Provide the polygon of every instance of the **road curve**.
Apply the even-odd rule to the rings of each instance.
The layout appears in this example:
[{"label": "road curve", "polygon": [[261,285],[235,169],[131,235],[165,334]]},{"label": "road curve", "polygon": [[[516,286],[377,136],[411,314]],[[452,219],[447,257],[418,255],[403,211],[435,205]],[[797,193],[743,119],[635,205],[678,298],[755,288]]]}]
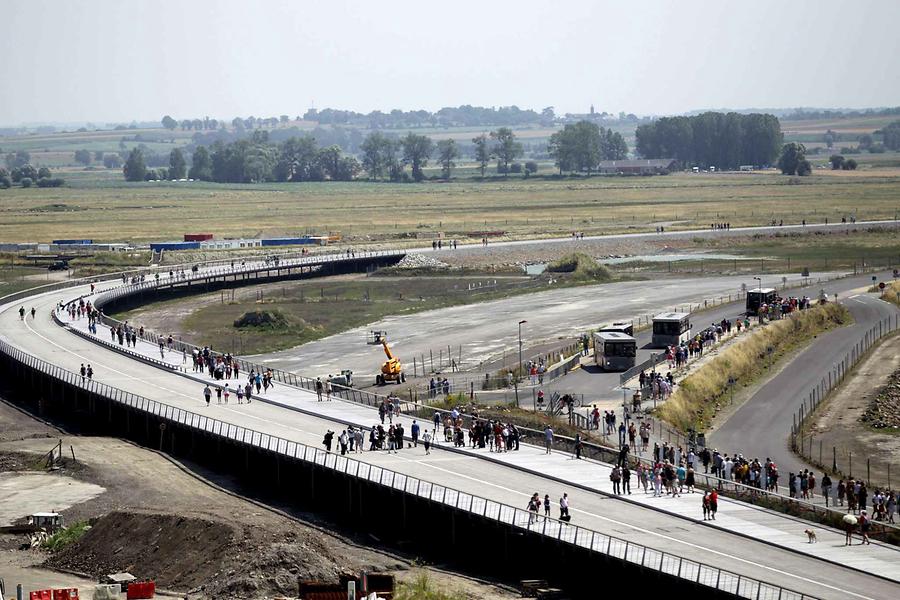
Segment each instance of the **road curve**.
[{"label": "road curve", "polygon": [[[610,500],[607,496],[582,489],[572,493],[575,517],[586,526],[726,569],[739,569],[741,574],[824,598],[883,598],[896,593],[896,583],[803,554],[804,546],[798,533],[794,551],[700,525],[697,521],[674,518],[656,509]],[[201,386],[183,376],[147,366],[60,329],[47,315],[57,302],[88,293],[86,288],[74,288],[30,298],[24,306],[37,308],[38,318],[20,321],[16,310],[21,302],[0,306],[0,337],[31,354],[75,372],[83,361],[92,363],[97,380],[175,406],[198,412],[209,409],[217,418],[312,445],[319,445],[323,429],[340,427],[340,420],[307,414],[264,403],[206,409],[199,390]],[[402,457],[371,452],[362,455],[363,460],[514,505],[521,505],[533,489],[556,494],[567,487],[560,480],[472,457],[438,451],[429,457],[410,452]],[[763,531],[775,532],[788,519],[771,514]],[[736,517],[749,510],[749,516],[767,514],[734,502]],[[554,456],[561,468],[569,469],[566,456]],[[868,547],[856,553],[864,564]],[[369,411],[373,423],[376,418],[374,411]],[[345,410],[360,410],[356,405]],[[900,569],[894,577],[900,580]]]}]

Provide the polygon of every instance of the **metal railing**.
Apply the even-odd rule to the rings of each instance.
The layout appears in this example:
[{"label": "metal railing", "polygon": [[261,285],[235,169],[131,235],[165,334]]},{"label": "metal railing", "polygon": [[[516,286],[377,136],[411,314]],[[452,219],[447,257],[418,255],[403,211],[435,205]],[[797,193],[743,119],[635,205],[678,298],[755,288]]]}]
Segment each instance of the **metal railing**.
[{"label": "metal railing", "polygon": [[215,419],[153,400],[92,380],[37,358],[0,339],[0,352],[21,365],[115,402],[148,413],[190,429],[214,435],[325,468],[485,518],[504,523],[514,528],[572,545],[744,598],[768,600],[804,600],[812,597],[735,573],[552,518],[538,516],[526,510],[410,476],[342,455]]}]

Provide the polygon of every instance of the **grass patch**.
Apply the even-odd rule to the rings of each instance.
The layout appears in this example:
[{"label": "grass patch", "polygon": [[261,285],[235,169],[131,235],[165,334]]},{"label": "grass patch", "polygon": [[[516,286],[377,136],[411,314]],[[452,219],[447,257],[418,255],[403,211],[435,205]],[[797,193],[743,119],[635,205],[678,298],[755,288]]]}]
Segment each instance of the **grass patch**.
[{"label": "grass patch", "polygon": [[602,282],[609,281],[612,277],[611,271],[605,266],[598,263],[590,256],[584,253],[571,253],[560,258],[548,264],[546,270],[547,272],[567,274],[571,280],[582,281]]},{"label": "grass patch", "polygon": [[42,546],[47,549],[53,551],[57,551],[70,544],[79,540],[86,532],[90,527],[89,523],[86,521],[79,521],[66,528],[59,531],[48,538],[43,542]]},{"label": "grass patch", "polygon": [[432,579],[428,572],[423,570],[419,570],[411,577],[407,580],[399,581],[393,596],[394,600],[466,600],[467,596],[462,592],[454,590],[450,590],[438,589],[438,585]]},{"label": "grass patch", "polygon": [[900,307],[900,281],[895,281],[887,285],[882,296],[883,299],[896,305]]},{"label": "grass patch", "polygon": [[[676,391],[669,400],[658,409],[658,416],[683,431],[692,428],[702,432],[709,426],[719,407],[719,402],[727,392],[728,377],[734,377],[742,387],[749,385],[764,372],[767,364],[788,353],[792,353],[820,334],[826,331],[850,322],[851,318],[846,308],[839,304],[830,303],[806,310],[757,330],[731,346],[681,381]],[[770,347],[774,353],[769,357]]]}]

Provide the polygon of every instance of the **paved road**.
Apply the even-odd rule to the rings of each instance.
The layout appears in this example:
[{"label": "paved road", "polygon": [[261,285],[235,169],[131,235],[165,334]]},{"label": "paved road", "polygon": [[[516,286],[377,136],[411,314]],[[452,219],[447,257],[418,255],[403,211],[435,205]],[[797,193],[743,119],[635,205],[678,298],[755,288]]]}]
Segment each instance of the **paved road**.
[{"label": "paved road", "polygon": [[[358,377],[372,376],[378,371],[385,357],[380,346],[366,346],[366,335],[371,330],[387,330],[391,345],[397,355],[410,369],[413,357],[427,357],[433,350],[436,362],[439,350],[446,352],[449,345],[455,355],[461,346],[463,363],[477,371],[478,364],[507,354],[510,366],[516,361],[518,322],[524,318],[528,322],[523,327],[523,343],[538,342],[576,335],[610,321],[655,313],[708,298],[739,293],[742,283],[752,287],[755,281],[748,275],[695,278],[669,278],[652,281],[631,281],[571,288],[560,288],[494,301],[389,317],[374,323],[256,359],[272,367],[311,376],[322,376],[351,368]],[[641,349],[638,360],[649,359],[652,349]],[[765,276],[764,281],[781,282],[781,274]],[[798,274],[785,274],[790,283],[802,280]],[[610,378],[618,384],[618,375]],[[835,274],[816,274],[823,277]]]},{"label": "paved road", "polygon": [[571,237],[553,238],[537,240],[524,240],[492,242],[486,247],[477,244],[468,244],[453,250],[445,249],[437,250],[430,247],[410,248],[408,252],[433,252],[437,254],[447,253],[478,252],[486,248],[499,247],[540,246],[548,244],[570,244],[577,245],[579,241],[626,241],[681,239],[692,239],[696,237],[710,238],[761,234],[830,231],[860,230],[870,227],[886,227],[895,228],[900,227],[900,220],[883,220],[881,221],[859,221],[855,224],[829,223],[811,223],[804,225],[799,224],[779,226],[745,227],[736,227],[728,230],[698,229],[666,231],[662,233],[646,232],[587,236],[580,240]]},{"label": "paved road", "polygon": [[[899,550],[878,545],[843,549],[839,535],[822,531],[819,545],[807,545],[801,529],[809,525],[735,502],[723,501],[721,525],[749,535],[751,539],[698,523],[699,497],[678,500],[631,497],[636,503],[614,500],[597,491],[609,486],[607,466],[576,460],[561,454],[544,455],[540,450],[524,447],[521,452],[490,456],[439,451],[427,457],[419,450],[393,455],[364,453],[363,460],[516,506],[522,506],[532,491],[551,493],[554,498],[567,489],[573,499],[573,514],[581,525],[651,546],[823,598],[885,598],[896,593],[897,584],[841,565],[875,570],[900,582]],[[28,303],[38,309],[39,318],[22,323],[15,312],[19,305],[6,306],[0,315],[0,335],[28,352],[74,371],[84,362],[92,363],[97,380],[188,410],[206,412],[222,420],[317,446],[326,427],[339,428],[341,421],[370,425],[378,418],[372,409],[342,402],[318,404],[310,394],[281,386],[272,399],[280,402],[206,407],[200,393],[201,385],[183,376],[150,367],[59,329],[46,315],[59,299],[73,298],[86,290],[74,289],[45,295]],[[694,514],[693,520],[673,515]],[[775,546],[757,540],[771,541]]]},{"label": "paved road", "polygon": [[[763,459],[771,456],[779,465],[779,472],[786,484],[789,473],[810,467],[789,450],[788,443],[794,415],[812,388],[847,354],[849,347],[856,343],[865,331],[886,317],[892,317],[899,312],[894,305],[864,293],[845,298],[843,303],[853,315],[854,321],[852,325],[827,332],[795,357],[781,372],[764,385],[722,425],[710,435],[708,444],[730,454],[738,450],[746,457]],[[853,280],[844,282],[848,286]]]}]

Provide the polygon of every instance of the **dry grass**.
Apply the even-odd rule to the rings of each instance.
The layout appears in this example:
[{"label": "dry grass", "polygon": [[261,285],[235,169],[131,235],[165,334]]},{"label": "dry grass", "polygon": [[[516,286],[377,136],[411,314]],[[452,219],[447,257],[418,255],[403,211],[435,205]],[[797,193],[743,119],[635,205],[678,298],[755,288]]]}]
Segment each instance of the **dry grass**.
[{"label": "dry grass", "polygon": [[[658,411],[659,417],[683,430],[694,428],[701,431],[708,427],[717,410],[719,400],[728,392],[727,384],[729,377],[734,377],[740,385],[747,386],[763,372],[770,361],[776,361],[783,355],[794,352],[816,336],[828,330],[849,322],[851,318],[846,308],[839,304],[830,303],[801,312],[783,320],[772,323],[743,338],[685,378],[672,396]],[[769,347],[774,350],[770,359],[768,351]]]},{"label": "dry grass", "polygon": [[[0,241],[43,241],[63,237],[81,237],[107,241],[142,241],[180,239],[184,232],[210,231],[221,237],[249,237],[338,232],[359,242],[386,240],[415,243],[416,234],[440,232],[465,240],[468,233],[478,242],[481,230],[504,231],[511,238],[569,235],[575,230],[589,234],[654,229],[654,223],[667,223],[667,229],[706,227],[713,221],[729,221],[734,225],[758,225],[776,219],[789,223],[837,220],[854,211],[859,219],[894,218],[900,193],[900,177],[840,177],[816,174],[807,178],[791,178],[773,174],[677,174],[665,177],[605,177],[556,180],[520,179],[413,184],[370,183],[366,182],[245,185],[194,183],[126,183],[102,173],[71,176],[71,187],[0,190]],[[64,205],[50,212],[41,207]]]}]

